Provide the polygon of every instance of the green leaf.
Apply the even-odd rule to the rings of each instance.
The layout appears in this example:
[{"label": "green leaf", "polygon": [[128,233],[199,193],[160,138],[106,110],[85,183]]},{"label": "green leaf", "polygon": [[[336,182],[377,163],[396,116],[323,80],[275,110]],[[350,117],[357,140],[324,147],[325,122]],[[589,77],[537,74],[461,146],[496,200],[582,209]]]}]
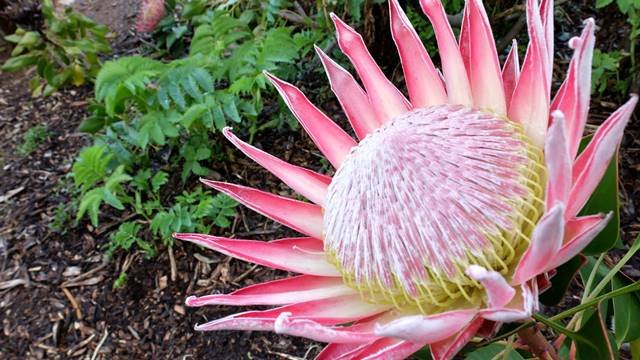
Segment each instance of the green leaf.
[{"label": "green leaf", "polygon": [[99,223],[98,221],[99,209],[101,203],[103,199],[103,188],[97,188],[88,192],[81,198],[76,220],[80,220],[86,212],[90,215],[91,224],[95,227],[97,227]]},{"label": "green leaf", "polygon": [[241,123],[241,119],[238,113],[235,100],[233,96],[229,96],[224,98],[223,99],[223,110],[226,115],[233,121],[237,123]]},{"label": "green leaf", "polygon": [[[587,215],[613,212],[612,218],[607,225],[591,242],[582,252],[586,255],[596,255],[607,251],[615,246],[619,238],[620,219],[619,210],[618,181],[618,157],[616,152],[603,177],[599,184],[581,211],[579,215]],[[581,150],[585,148],[592,137],[584,137],[581,143]]]},{"label": "green leaf", "polygon": [[630,343],[630,350],[632,358],[632,360],[640,360],[640,339],[639,339],[631,342]]},{"label": "green leaf", "polygon": [[35,65],[38,61],[40,57],[38,54],[34,55],[31,53],[22,55],[16,56],[9,59],[2,65],[1,70],[5,72],[12,72],[20,70],[29,66]]},{"label": "green leaf", "polygon": [[486,360],[490,359],[521,360],[525,359],[512,347],[509,348],[503,344],[494,343],[487,346],[478,349],[474,351],[469,353],[465,356],[465,360]]},{"label": "green leaf", "polygon": [[103,190],[103,199],[106,203],[119,210],[124,210],[124,206],[120,200],[108,189],[106,188],[102,188]]},{"label": "green leaf", "polygon": [[103,129],[107,125],[103,117],[95,116],[91,116],[84,119],[80,124],[78,128],[78,131],[86,133],[94,134]]},{"label": "green leaf", "polygon": [[151,180],[152,188],[153,192],[158,192],[161,186],[167,183],[168,181],[169,176],[166,172],[160,171],[155,174]]},{"label": "green leaf", "polygon": [[169,95],[174,102],[182,109],[186,107],[186,102],[183,95],[181,88],[176,84],[172,82],[171,84],[170,82],[167,88]]},{"label": "green leaf", "polygon": [[[616,340],[619,345],[624,342],[628,342],[640,339],[640,298],[637,293],[631,293],[612,298],[614,312],[613,321],[613,327]],[[613,291],[629,284],[623,280],[621,276],[615,276],[611,282],[611,290]]]},{"label": "green leaf", "polygon": [[601,8],[606,6],[612,3],[613,3],[614,0],[596,0],[596,8]]},{"label": "green leaf", "polygon": [[132,178],[128,175],[124,173],[124,165],[119,165],[114,171],[105,181],[105,188],[109,189],[109,190],[113,191],[117,190],[121,183],[132,180]]},{"label": "green leaf", "polygon": [[83,192],[87,190],[97,182],[106,176],[107,167],[113,155],[111,154],[105,154],[106,148],[105,146],[95,145],[82,150],[72,168],[72,175],[76,185],[81,186]]},{"label": "green leaf", "polygon": [[614,360],[618,358],[617,347],[612,344],[612,338],[609,333],[606,325],[604,312],[606,312],[606,302],[600,302],[594,314],[583,325],[576,333],[581,337],[580,342],[574,338],[576,349],[576,359],[581,360],[601,359],[604,360]]},{"label": "green leaf", "polygon": [[551,283],[551,287],[542,293],[539,298],[544,305],[550,306],[554,306],[560,303],[564,298],[564,296],[571,282],[582,266],[584,266],[586,259],[581,256],[576,256],[559,267],[555,276],[550,279]]},{"label": "green leaf", "polygon": [[207,111],[207,107],[202,104],[195,104],[188,109],[183,115],[180,120],[182,126],[188,129],[195,120],[201,116]]},{"label": "green leaf", "polygon": [[208,92],[212,92],[214,89],[214,85],[213,80],[210,74],[205,70],[201,68],[197,68],[193,71],[192,75],[198,84],[204,91]]}]

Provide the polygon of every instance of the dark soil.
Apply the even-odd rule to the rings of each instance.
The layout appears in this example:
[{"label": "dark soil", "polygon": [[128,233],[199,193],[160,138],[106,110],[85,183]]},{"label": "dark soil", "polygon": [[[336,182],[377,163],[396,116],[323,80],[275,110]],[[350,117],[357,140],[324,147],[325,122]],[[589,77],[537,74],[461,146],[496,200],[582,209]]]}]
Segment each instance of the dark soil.
[{"label": "dark soil", "polygon": [[[189,309],[184,306],[185,296],[230,292],[240,287],[287,275],[286,273],[258,267],[179,242],[171,250],[163,249],[155,259],[145,259],[142,253],[121,254],[110,260],[105,259],[101,248],[107,241],[109,235],[128,215],[108,216],[97,230],[85,223],[62,234],[53,230],[51,226],[58,205],[69,201],[72,195],[65,192],[73,159],[89,140],[75,130],[86,115],[86,106],[92,95],[90,88],[64,90],[48,98],[32,99],[26,89],[28,74],[1,74],[0,82],[0,311],[2,322],[0,341],[0,358],[65,358],[132,359],[206,358],[217,359],[281,359],[314,358],[321,345],[295,338],[259,332],[231,332],[201,333],[193,331],[193,325],[246,309],[223,307]],[[622,236],[627,247],[640,231],[640,122],[633,118],[624,139],[620,154]],[[136,41],[130,28],[135,14],[133,2],[118,0],[102,1],[78,0],[74,6],[111,26],[117,34],[119,47],[116,52]],[[319,153],[301,132],[278,132],[259,135],[256,145],[294,163],[320,169]],[[220,178],[286,195],[291,193],[272,176],[232,149],[227,149],[232,159],[226,164],[216,164],[215,170]],[[231,230],[238,238],[271,239],[291,235],[291,231],[242,207]],[[598,22],[604,29],[598,33],[598,45],[608,51],[613,46],[624,47],[626,25],[622,19],[602,13]],[[26,130],[37,125],[46,125],[52,134],[28,156],[19,156],[16,151]],[[590,123],[599,125],[624,99],[606,97],[593,99]],[[625,273],[636,280],[640,279],[640,260],[637,256],[624,269]],[[559,30],[575,35],[580,24],[560,17]],[[120,289],[111,289],[122,268],[128,269],[126,286]],[[583,9],[563,4],[563,12],[579,11],[573,19],[592,15]],[[623,252],[613,252],[608,260],[614,263]],[[556,72],[565,70],[567,62],[561,62]],[[558,49],[565,60],[570,51]],[[336,110],[334,102],[329,110],[330,114]],[[557,48],[563,48],[565,43],[557,43]]]}]

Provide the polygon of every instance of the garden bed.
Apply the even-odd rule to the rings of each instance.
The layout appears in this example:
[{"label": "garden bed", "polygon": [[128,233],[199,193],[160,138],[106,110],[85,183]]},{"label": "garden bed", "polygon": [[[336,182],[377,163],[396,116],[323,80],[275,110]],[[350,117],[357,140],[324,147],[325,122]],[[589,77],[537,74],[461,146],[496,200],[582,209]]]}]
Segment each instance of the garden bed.
[{"label": "garden bed", "polygon": [[[147,259],[141,251],[119,253],[111,260],[105,257],[103,248],[112,232],[134,214],[108,212],[97,229],[85,221],[63,233],[52,228],[57,217],[66,215],[56,211],[59,204],[68,202],[72,195],[64,191],[73,180],[69,174],[78,151],[90,141],[76,129],[88,114],[86,108],[93,95],[91,86],[63,90],[45,98],[32,98],[26,88],[28,74],[18,73],[0,77],[0,311],[3,329],[0,338],[0,352],[8,358],[74,358],[135,359],[193,358],[200,359],[276,359],[313,358],[321,348],[320,344],[265,332],[194,332],[193,325],[238,311],[229,307],[185,308],[185,296],[229,292],[244,286],[284,276],[284,272],[269,270],[180,242],[169,249],[162,247],[156,257]],[[640,124],[635,117],[629,125],[620,150],[621,239],[628,245],[640,234]],[[321,169],[320,155],[303,131],[269,129],[258,135],[254,144],[268,152],[296,164]],[[223,145],[227,161],[212,164],[212,177],[287,195],[292,193],[275,178],[228,145]],[[121,16],[128,20],[124,23],[109,23],[119,35],[114,53],[130,53],[137,40],[130,31],[135,8],[127,1],[87,2],[76,6],[99,21]],[[230,231],[235,237],[266,240],[292,235],[291,231],[240,206]],[[598,33],[597,46],[608,52],[622,46],[629,26],[614,12],[597,13],[597,21],[604,29]],[[610,90],[592,100],[590,124],[599,125],[620,103],[620,98]],[[565,4],[558,11],[572,15],[558,17],[560,33],[577,34],[581,19],[591,15],[588,6],[581,7]],[[47,130],[37,139],[34,150],[26,156],[19,153],[25,132],[39,124]],[[640,279],[640,259],[636,256],[622,271],[632,279]],[[556,67],[556,75],[564,74],[570,51],[557,39],[556,45],[564,62]],[[112,288],[124,266],[128,268],[126,286],[116,289]],[[337,103],[329,99],[322,107],[330,113],[337,113]],[[607,255],[606,262],[614,264],[625,252],[617,251]],[[576,283],[567,298],[579,296],[580,286]],[[328,94],[316,94],[318,99],[333,98]]]}]

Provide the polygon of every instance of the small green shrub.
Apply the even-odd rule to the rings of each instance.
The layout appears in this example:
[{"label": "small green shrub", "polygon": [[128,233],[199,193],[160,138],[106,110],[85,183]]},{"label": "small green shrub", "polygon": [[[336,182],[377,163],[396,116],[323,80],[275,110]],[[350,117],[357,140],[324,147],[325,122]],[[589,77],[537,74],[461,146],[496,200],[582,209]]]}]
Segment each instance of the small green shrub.
[{"label": "small green shrub", "polygon": [[619,74],[620,64],[628,55],[619,51],[603,52],[596,48],[594,51],[592,77],[592,92],[596,92],[602,95],[609,88],[611,83],[614,83],[615,91],[621,94],[626,94],[628,87],[628,81],[622,81]]},{"label": "small green shrub", "polygon": [[[97,75],[95,83],[95,97],[89,107],[91,114],[80,126],[80,130],[90,134],[94,144],[82,150],[71,171],[78,195],[77,221],[87,217],[95,228],[100,224],[100,211],[117,212],[128,219],[111,237],[105,249],[108,254],[139,249],[151,257],[159,246],[173,246],[172,232],[189,232],[218,233],[232,226],[238,203],[224,194],[212,195],[197,183],[197,176],[211,176],[213,163],[225,160],[219,131],[229,125],[250,139],[258,132],[268,127],[279,127],[293,119],[285,109],[265,111],[266,104],[279,101],[274,89],[268,85],[263,70],[275,72],[279,77],[292,81],[302,72],[299,60],[313,54],[313,43],[325,47],[333,38],[333,26],[325,22],[325,10],[318,2],[315,16],[323,26],[313,28],[289,23],[280,13],[292,6],[292,2],[282,0],[229,2],[215,7],[212,1],[177,1],[166,1],[168,14],[152,34],[156,57],[129,56],[106,62]],[[126,283],[124,271],[113,286],[118,287]]]},{"label": "small green shrub", "polygon": [[79,86],[93,79],[96,75],[101,65],[98,55],[111,52],[107,37],[108,28],[98,24],[68,7],[61,12],[56,9],[51,0],[43,0],[42,5],[42,12],[45,23],[43,30],[37,31],[28,31],[19,27],[14,34],[4,37],[9,42],[15,44],[11,57],[1,67],[2,71],[9,72],[35,67],[36,74],[29,83],[29,88],[33,96],[48,95],[69,84]]},{"label": "small green shrub", "polygon": [[22,142],[17,148],[17,153],[21,156],[26,156],[30,154],[38,148],[38,146],[48,139],[51,135],[51,133],[46,126],[42,125],[38,125],[29,129],[23,136]]}]

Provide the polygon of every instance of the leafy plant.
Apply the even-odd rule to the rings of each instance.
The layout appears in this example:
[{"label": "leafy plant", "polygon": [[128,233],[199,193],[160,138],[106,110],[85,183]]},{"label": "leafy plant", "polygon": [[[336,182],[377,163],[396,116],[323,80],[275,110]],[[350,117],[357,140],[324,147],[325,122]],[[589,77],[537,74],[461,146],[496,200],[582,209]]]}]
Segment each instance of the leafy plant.
[{"label": "leafy plant", "polygon": [[126,222],[121,224],[116,232],[112,233],[110,237],[110,241],[106,246],[106,252],[109,257],[111,257],[115,251],[120,249],[128,252],[134,245],[138,248],[145,252],[148,257],[153,257],[157,253],[153,245],[139,237],[139,234],[141,230],[141,225],[134,222]]},{"label": "leafy plant", "polygon": [[[188,1],[165,1],[168,11],[152,35],[157,57],[127,56],[106,62],[97,75],[95,83],[95,98],[89,107],[91,114],[80,126],[80,130],[91,135],[94,144],[81,152],[72,169],[73,177],[80,196],[77,219],[88,216],[94,226],[99,225],[101,209],[106,205],[127,216],[128,220],[113,235],[106,249],[110,253],[140,248],[150,256],[159,244],[155,239],[161,240],[164,246],[172,246],[172,232],[218,232],[231,226],[236,215],[237,202],[222,194],[211,195],[200,187],[184,188],[196,176],[210,176],[213,165],[225,157],[218,139],[220,130],[230,125],[250,138],[257,132],[269,127],[280,126],[292,118],[285,112],[265,110],[266,101],[277,102],[274,89],[266,84],[264,70],[276,72],[282,78],[292,80],[299,71],[298,60],[313,53],[313,44],[326,45],[334,27],[308,28],[293,26],[277,14],[294,3],[287,1],[249,1],[220,3],[202,0]],[[127,275],[123,273],[116,283],[123,285]],[[324,18],[323,13],[319,12],[313,16]]]},{"label": "leafy plant", "polygon": [[592,77],[592,92],[598,92],[601,96],[609,87],[610,83],[615,82],[616,91],[620,93],[627,93],[628,83],[629,82],[620,80],[619,71],[621,61],[629,55],[619,51],[603,52],[597,48],[594,51]]},{"label": "leafy plant", "polygon": [[190,40],[193,35],[195,19],[203,15],[212,5],[210,0],[166,0],[164,5],[167,11],[165,17],[156,25],[152,34],[154,50],[162,54],[167,54],[175,57],[179,57],[186,53],[189,47]]},{"label": "leafy plant", "polygon": [[31,128],[25,133],[23,137],[22,142],[17,148],[18,154],[22,156],[26,156],[30,154],[37,149],[40,144],[48,139],[51,135],[51,133],[46,126],[42,125],[38,125]]},{"label": "leafy plant", "polygon": [[48,95],[69,84],[80,86],[94,78],[100,67],[100,61],[98,55],[111,52],[107,37],[108,28],[98,24],[68,7],[61,11],[57,10],[53,4],[52,0],[43,0],[42,5],[42,12],[45,24],[43,29],[39,31],[30,31],[20,28],[13,34],[4,38],[15,45],[10,58],[2,66],[2,71],[10,72],[35,67],[36,74],[29,83],[29,87],[33,96]]}]

